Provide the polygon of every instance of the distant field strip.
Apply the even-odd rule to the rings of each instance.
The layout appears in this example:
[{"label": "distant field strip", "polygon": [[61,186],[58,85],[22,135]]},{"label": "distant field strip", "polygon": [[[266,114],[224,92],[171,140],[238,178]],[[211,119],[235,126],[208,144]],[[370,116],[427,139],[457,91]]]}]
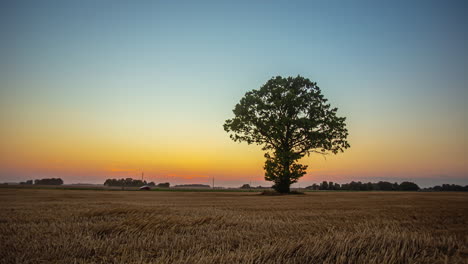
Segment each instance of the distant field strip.
[{"label": "distant field strip", "polygon": [[468,263],[468,193],[342,192],[312,192],[305,195],[275,196],[261,196],[253,192],[108,192],[88,190],[16,189],[5,188],[0,190],[0,263]]}]

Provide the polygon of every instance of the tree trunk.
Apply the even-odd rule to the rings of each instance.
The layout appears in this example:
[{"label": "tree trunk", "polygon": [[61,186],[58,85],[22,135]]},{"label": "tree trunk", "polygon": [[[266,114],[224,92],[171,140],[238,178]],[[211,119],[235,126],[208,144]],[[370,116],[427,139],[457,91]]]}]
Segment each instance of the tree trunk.
[{"label": "tree trunk", "polygon": [[283,176],[282,174],[279,178],[279,180],[276,184],[276,186],[275,190],[280,193],[289,193],[290,191],[290,185],[291,181],[290,176],[289,166],[287,162],[286,161],[284,165],[284,169]]},{"label": "tree trunk", "polygon": [[289,193],[290,191],[290,186],[289,179],[283,179],[276,183],[274,187],[274,188],[277,192],[282,193]]},{"label": "tree trunk", "polygon": [[289,157],[289,151],[284,151],[280,156],[283,169],[283,175],[280,175],[278,181],[275,185],[275,190],[280,193],[289,193],[290,189],[291,179],[290,180],[291,174],[290,169],[291,161]]}]

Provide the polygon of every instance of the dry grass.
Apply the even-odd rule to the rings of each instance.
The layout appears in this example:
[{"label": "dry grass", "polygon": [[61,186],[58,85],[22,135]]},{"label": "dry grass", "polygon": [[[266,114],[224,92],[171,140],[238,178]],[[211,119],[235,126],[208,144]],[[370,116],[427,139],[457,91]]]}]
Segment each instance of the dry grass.
[{"label": "dry grass", "polygon": [[468,195],[461,193],[418,193],[336,192],[310,193],[292,196],[263,196],[252,193],[178,192],[108,192],[102,191],[66,190],[0,189],[0,262],[5,263],[468,263]]}]

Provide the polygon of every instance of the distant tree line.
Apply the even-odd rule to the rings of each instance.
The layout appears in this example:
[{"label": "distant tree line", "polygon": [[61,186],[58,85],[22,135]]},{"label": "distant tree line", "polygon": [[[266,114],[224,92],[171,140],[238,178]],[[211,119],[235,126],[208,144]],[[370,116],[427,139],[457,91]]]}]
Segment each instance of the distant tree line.
[{"label": "distant tree line", "polygon": [[[45,178],[43,179],[38,179],[34,180],[34,184],[37,185],[61,185],[63,184],[63,180],[60,178]],[[32,180],[28,180],[28,181],[19,183],[22,184],[30,185],[32,184]]]},{"label": "distant tree line", "polygon": [[359,181],[357,182],[353,181],[349,183],[341,184],[336,183],[332,182],[323,181],[322,183],[318,184],[314,184],[310,186],[306,187],[306,189],[315,190],[342,190],[365,191],[371,191],[375,190],[384,191],[417,191],[421,189],[416,183],[406,181],[399,184],[397,183],[392,183],[384,181],[380,181],[376,183],[369,182],[365,183]]},{"label": "distant tree line", "polygon": [[244,184],[239,188],[242,189],[270,189],[273,187],[268,187],[260,186],[260,185],[256,187],[252,186],[249,185],[251,184]]},{"label": "distant tree line", "polygon": [[140,187],[144,185],[147,185],[153,187],[168,188],[170,187],[170,183],[166,182],[167,183],[160,183],[156,185],[154,182],[148,182],[144,180],[135,179],[129,178],[123,178],[121,179],[107,179],[104,183],[105,186],[129,187]]},{"label": "distant tree line", "polygon": [[468,191],[468,185],[464,186],[457,185],[453,184],[444,184],[441,186],[438,185],[436,186],[422,189],[425,191]]},{"label": "distant tree line", "polygon": [[416,191],[420,190],[425,191],[468,191],[468,185],[463,187],[463,186],[452,184],[444,184],[441,186],[437,186],[421,189],[416,183],[405,181],[399,184],[397,182],[393,183],[385,181],[380,181],[376,183],[369,182],[365,183],[359,181],[357,182],[352,181],[351,183],[340,184],[332,182],[323,181],[322,183],[318,184],[314,184],[310,186],[306,187],[306,189],[313,190],[341,190],[364,191]]}]

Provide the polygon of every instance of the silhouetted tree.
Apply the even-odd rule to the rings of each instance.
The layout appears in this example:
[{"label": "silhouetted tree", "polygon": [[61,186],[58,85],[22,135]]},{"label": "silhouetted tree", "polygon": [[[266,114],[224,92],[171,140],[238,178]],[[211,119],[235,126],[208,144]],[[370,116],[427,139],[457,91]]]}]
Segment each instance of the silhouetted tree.
[{"label": "silhouetted tree", "polygon": [[297,182],[299,178],[306,174],[307,166],[296,163],[304,156],[313,153],[325,154],[342,152],[350,146],[347,141],[348,132],[345,123],[345,118],[336,116],[337,108],[332,108],[327,102],[316,83],[300,76],[284,78],[279,76],[271,79],[258,90],[248,91],[233,110],[235,117],[225,121],[224,128],[234,141],[260,144],[265,152],[265,179],[274,182],[273,189],[284,194],[290,192],[290,185]]},{"label": "silhouetted tree", "polygon": [[361,182],[357,182],[351,181],[353,182],[349,183],[349,188],[347,189],[352,190],[359,190],[361,189],[360,185],[361,187]]},{"label": "silhouetted tree", "polygon": [[399,186],[399,190],[404,191],[416,191],[420,189],[418,185],[412,182],[410,182],[404,181],[406,182],[402,182]]},{"label": "silhouetted tree", "polygon": [[244,189],[250,189],[251,188],[249,184],[244,184],[239,188]]},{"label": "silhouetted tree", "polygon": [[384,181],[380,181],[377,183],[378,189],[379,190],[386,191],[390,191],[394,188],[393,187],[392,183]]},{"label": "silhouetted tree", "polygon": [[368,189],[368,185],[366,183],[362,183],[359,185],[359,189],[362,191],[367,191]]},{"label": "silhouetted tree", "polygon": [[39,185],[61,185],[63,184],[63,180],[60,178],[46,178],[44,179],[38,179],[34,180],[34,184]]},{"label": "silhouetted tree", "polygon": [[139,187],[147,184],[147,182],[146,181],[138,180],[139,179],[125,178],[127,179],[121,178],[123,179],[107,179],[104,183],[105,186],[118,186],[123,188],[124,187]]},{"label": "silhouetted tree", "polygon": [[340,190],[341,188],[340,184],[336,183],[334,185],[334,190]]},{"label": "silhouetted tree", "polygon": [[320,185],[320,190],[328,190],[328,186],[329,188],[328,183],[327,181],[323,181]]}]

